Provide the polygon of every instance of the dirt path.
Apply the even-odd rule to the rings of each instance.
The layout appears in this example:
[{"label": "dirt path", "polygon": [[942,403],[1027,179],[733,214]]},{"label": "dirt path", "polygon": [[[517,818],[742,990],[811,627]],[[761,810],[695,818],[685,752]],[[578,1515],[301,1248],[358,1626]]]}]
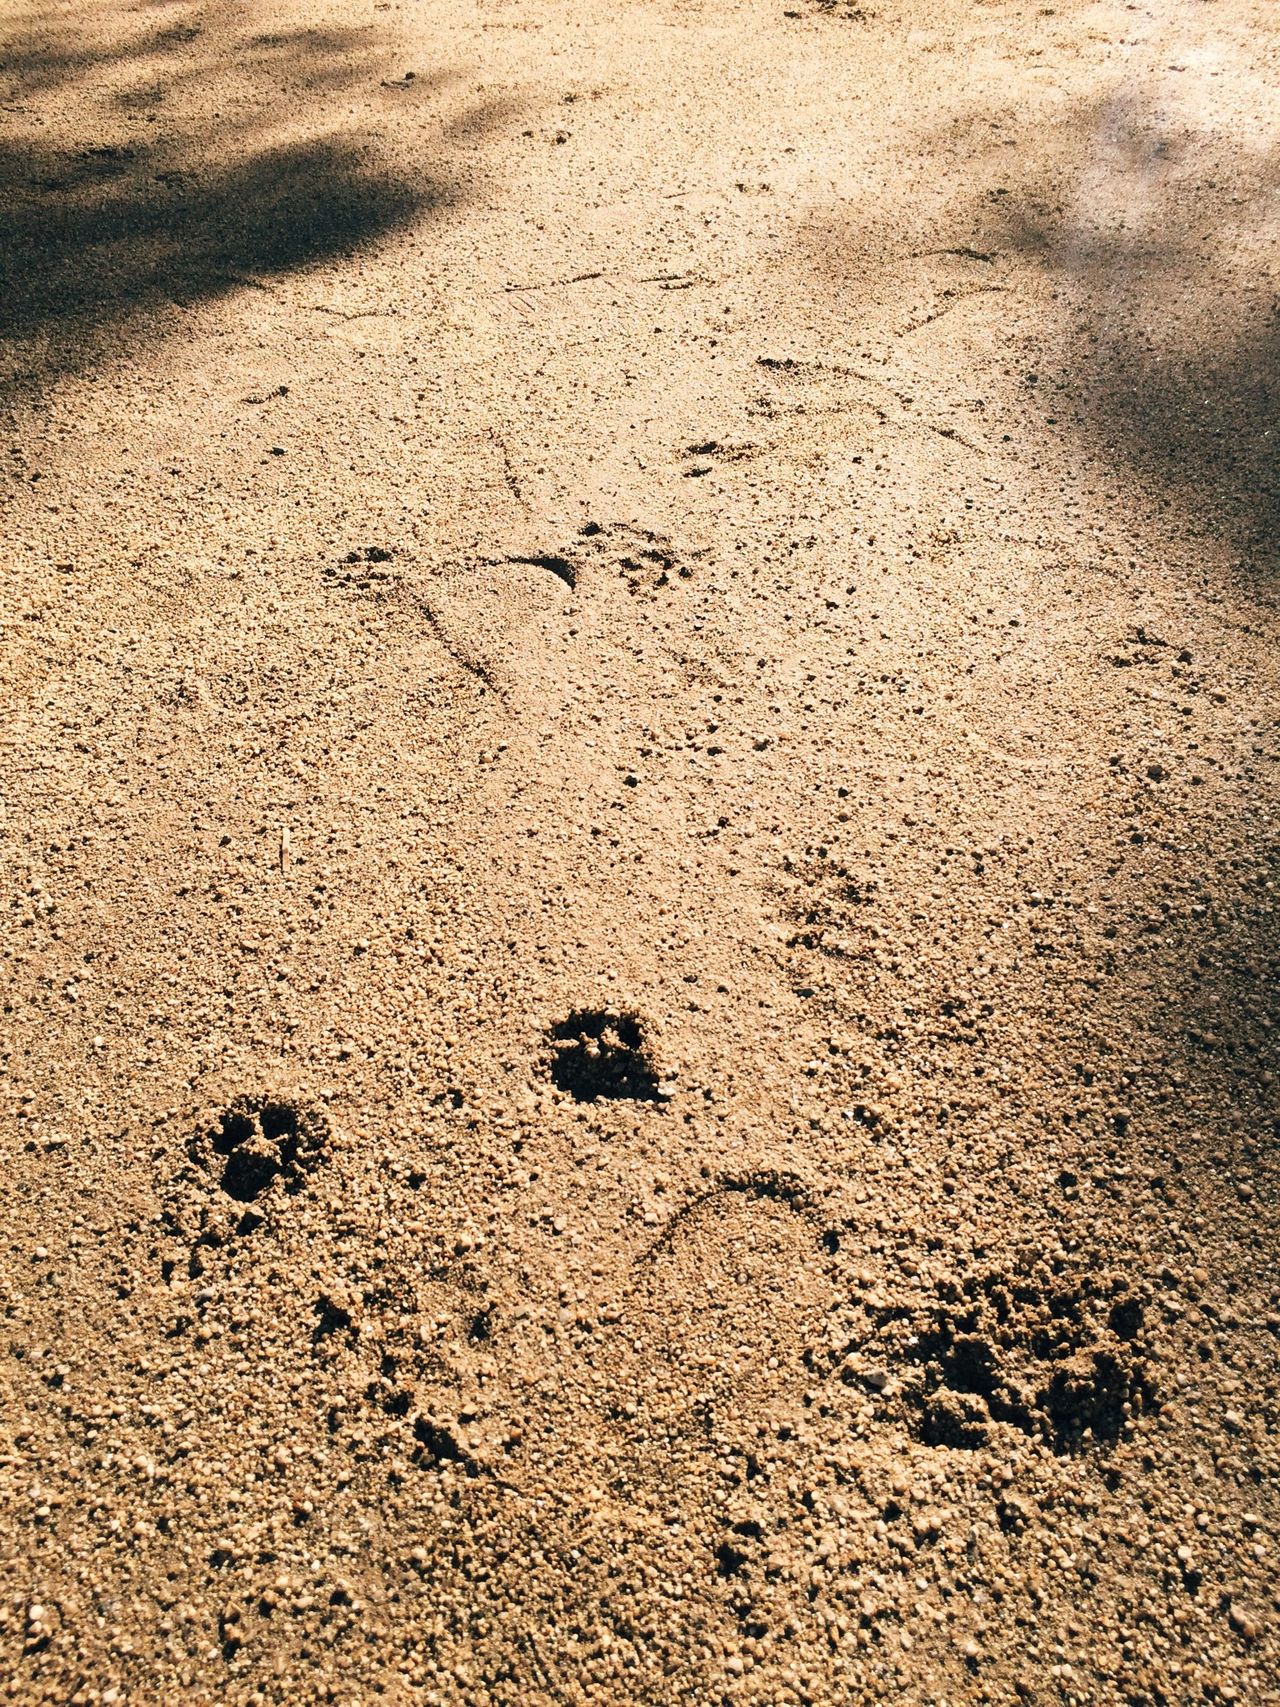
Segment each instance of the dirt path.
[{"label": "dirt path", "polygon": [[73,1],[10,15],[0,67],[0,402],[4,417],[0,1297],[0,1699],[68,1703],[632,1703],[1278,1703],[1275,610],[1280,509],[1280,34],[1266,4],[562,3],[91,6]]}]

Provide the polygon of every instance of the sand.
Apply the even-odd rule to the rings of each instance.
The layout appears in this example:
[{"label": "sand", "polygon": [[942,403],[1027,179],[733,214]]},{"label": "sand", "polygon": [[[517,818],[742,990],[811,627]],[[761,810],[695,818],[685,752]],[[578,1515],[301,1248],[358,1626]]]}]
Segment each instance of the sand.
[{"label": "sand", "polygon": [[1268,5],[759,0],[64,4],[8,12],[0,61],[0,407],[3,411],[0,1075],[0,1696],[21,1703],[789,1704],[1280,1703],[1275,821],[1280,385],[1280,31]]}]

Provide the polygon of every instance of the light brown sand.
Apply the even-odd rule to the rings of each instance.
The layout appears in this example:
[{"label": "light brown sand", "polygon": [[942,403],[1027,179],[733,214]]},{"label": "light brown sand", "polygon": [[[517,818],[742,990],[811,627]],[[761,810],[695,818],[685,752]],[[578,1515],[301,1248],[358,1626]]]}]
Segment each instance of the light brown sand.
[{"label": "light brown sand", "polygon": [[1271,5],[762,0],[67,4],[8,11],[0,67],[3,946],[0,1132],[0,1696],[43,1703],[701,1704],[1277,1703],[1276,664],[1280,35]]}]

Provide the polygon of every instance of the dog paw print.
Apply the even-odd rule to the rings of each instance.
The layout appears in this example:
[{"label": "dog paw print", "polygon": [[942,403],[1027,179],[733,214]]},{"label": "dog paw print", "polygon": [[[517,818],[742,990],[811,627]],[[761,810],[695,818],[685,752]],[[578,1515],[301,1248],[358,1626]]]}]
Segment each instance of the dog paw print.
[{"label": "dog paw print", "polygon": [[240,1204],[256,1203],[277,1189],[291,1195],[301,1190],[306,1176],[321,1162],[328,1137],[328,1124],[324,1116],[306,1106],[272,1098],[242,1098],[228,1108],[193,1144],[193,1159],[216,1178],[223,1193]]},{"label": "dog paw print", "polygon": [[553,1054],[550,1073],[553,1083],[579,1101],[591,1103],[604,1099],[622,1099],[659,1103],[670,1100],[674,1089],[660,1078],[646,1048],[642,1023],[636,1014],[612,1009],[577,1010],[551,1028],[550,1038]]}]

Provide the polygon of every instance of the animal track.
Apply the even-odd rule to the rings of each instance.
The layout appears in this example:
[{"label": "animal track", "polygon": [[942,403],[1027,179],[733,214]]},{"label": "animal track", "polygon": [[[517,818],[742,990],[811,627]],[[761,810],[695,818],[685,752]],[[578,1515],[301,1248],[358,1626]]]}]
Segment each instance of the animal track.
[{"label": "animal track", "polygon": [[864,23],[869,22],[877,16],[875,12],[858,4],[853,0],[809,0],[806,13],[794,8],[784,10],[784,16],[793,19],[805,16],[838,19],[844,21]]},{"label": "animal track", "polygon": [[672,577],[687,579],[693,574],[691,565],[682,561],[661,536],[647,534],[640,537],[641,541],[617,557],[617,564],[624,574],[629,593],[634,597],[650,597],[672,584]]},{"label": "animal track", "polygon": [[541,702],[565,670],[564,597],[556,581],[572,592],[577,586],[578,563],[572,554],[530,552],[453,564],[442,569],[429,588],[421,609],[429,628],[458,665],[498,698],[509,703],[534,698]]},{"label": "animal track", "polygon": [[[424,578],[415,608],[425,629],[482,698],[492,695],[496,715],[528,713],[543,719],[563,711],[586,683],[601,687],[618,643],[618,624],[627,625],[627,607],[617,582],[637,601],[655,600],[695,573],[693,565],[705,553],[680,551],[658,533],[624,524],[590,522],[558,549],[513,551],[503,556],[475,557],[444,564]],[[630,621],[643,620],[649,643],[675,660],[691,683],[725,685],[708,663],[709,640],[698,624],[697,644],[685,653],[663,622],[655,627],[634,610]]]},{"label": "animal track", "polygon": [[695,1197],[675,1213],[656,1242],[645,1254],[642,1260],[651,1261],[671,1247],[689,1221],[694,1220],[719,1198],[736,1195],[759,1201],[764,1200],[782,1204],[800,1216],[813,1210],[815,1200],[812,1190],[796,1176],[771,1169],[757,1169],[745,1173],[722,1175],[711,1188]]},{"label": "animal track", "polygon": [[290,1195],[301,1190],[305,1176],[320,1163],[329,1136],[328,1121],[319,1111],[281,1100],[245,1097],[230,1106],[212,1128],[198,1135],[191,1145],[192,1159],[208,1173],[216,1174],[222,1191],[238,1203],[256,1203],[278,1185]]},{"label": "animal track", "polygon": [[[811,1378],[801,1355],[838,1301],[821,1238],[820,1193],[789,1172],[764,1168],[723,1174],[675,1212],[633,1266],[620,1335],[601,1367],[605,1407],[628,1434],[628,1421],[644,1409],[657,1367],[692,1440],[702,1440],[710,1419],[732,1421],[735,1429],[789,1403],[797,1405]],[[647,1481],[670,1476],[670,1461],[642,1436],[633,1440],[636,1474]]]},{"label": "animal track", "polygon": [[[172,1182],[159,1220],[170,1236],[187,1243],[189,1272],[193,1277],[205,1272],[204,1250],[227,1246],[234,1236],[248,1234],[262,1225],[282,1196],[300,1193],[309,1174],[319,1166],[332,1139],[327,1117],[320,1109],[277,1096],[245,1096],[230,1105],[220,1116],[193,1136],[187,1145],[189,1163]],[[166,1277],[174,1270],[174,1259],[164,1259]]]},{"label": "animal track", "polygon": [[585,548],[598,557],[610,560],[623,575],[629,592],[634,597],[651,597],[673,583],[673,579],[688,579],[694,574],[694,561],[706,555],[705,550],[681,554],[666,535],[624,523],[604,524],[589,521],[580,531],[580,540],[586,542]]},{"label": "animal track", "polygon": [[636,1015],[608,1010],[577,1010],[551,1028],[550,1037],[554,1052],[551,1068],[552,1081],[579,1101],[594,1102],[603,1099],[623,1099],[652,1102],[668,1101],[672,1092],[661,1083],[645,1049],[641,1023]]},{"label": "animal track", "polygon": [[[479,558],[442,569],[428,591],[421,610],[429,628],[459,666],[500,699],[511,704],[533,699],[545,708],[549,695],[564,694],[575,666],[565,630],[565,606],[553,593],[553,578],[574,594],[589,592],[603,570],[621,575],[631,596],[646,599],[693,573],[692,563],[705,552],[681,553],[661,534],[624,524],[589,523],[560,551],[512,552],[503,557]],[[380,572],[367,569],[367,555],[354,554],[354,567],[325,572],[366,590]]]},{"label": "animal track", "polygon": [[749,460],[758,454],[759,447],[751,444],[727,444],[713,439],[686,446],[683,453],[686,458],[692,459],[691,466],[684,470],[686,478],[700,478],[710,473],[714,462],[737,462]]},{"label": "animal track", "polygon": [[999,1270],[939,1284],[939,1301],[916,1310],[880,1309],[875,1334],[859,1348],[865,1356],[884,1358],[898,1378],[880,1368],[854,1367],[842,1379],[862,1380],[882,1392],[890,1408],[903,1411],[916,1436],[928,1445],[970,1448],[986,1445],[994,1425],[1005,1424],[1044,1441],[1063,1456],[1117,1439],[1130,1419],[1151,1408],[1158,1398],[1150,1353],[1141,1342],[1142,1300],[1123,1283],[1096,1276],[1053,1276],[1044,1264],[1015,1275]]},{"label": "animal track", "polygon": [[879,932],[871,921],[879,887],[876,879],[863,879],[833,859],[820,857],[795,862],[789,857],[784,860],[783,917],[795,927],[787,942],[788,947],[815,950],[831,958],[864,958]]},{"label": "animal track", "polygon": [[361,549],[350,551],[339,565],[326,564],[322,572],[326,579],[362,592],[373,593],[389,591],[398,586],[401,578],[398,574],[382,566],[391,563],[394,557],[394,552],[382,546],[370,545]]},{"label": "animal track", "polygon": [[507,562],[541,568],[546,570],[561,580],[572,590],[577,586],[577,569],[569,558],[556,554],[539,554],[530,556],[514,555],[507,558]]}]

